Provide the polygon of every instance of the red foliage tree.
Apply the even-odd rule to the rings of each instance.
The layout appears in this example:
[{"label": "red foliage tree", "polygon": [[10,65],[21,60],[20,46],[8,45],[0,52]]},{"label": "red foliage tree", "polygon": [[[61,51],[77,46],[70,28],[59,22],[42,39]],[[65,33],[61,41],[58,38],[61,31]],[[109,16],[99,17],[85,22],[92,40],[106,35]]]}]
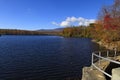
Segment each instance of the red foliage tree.
[{"label": "red foliage tree", "polygon": [[114,23],[114,19],[116,18],[112,18],[110,15],[110,13],[109,15],[105,9],[105,13],[106,13],[104,17],[104,28],[108,30],[112,29],[115,30],[117,29],[117,25],[113,24]]}]

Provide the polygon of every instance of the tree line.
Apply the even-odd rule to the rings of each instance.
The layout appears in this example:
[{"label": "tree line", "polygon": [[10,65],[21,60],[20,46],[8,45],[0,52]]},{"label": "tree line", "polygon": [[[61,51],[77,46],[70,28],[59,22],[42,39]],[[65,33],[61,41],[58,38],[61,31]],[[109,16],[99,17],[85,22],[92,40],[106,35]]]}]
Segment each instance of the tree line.
[{"label": "tree line", "polygon": [[37,35],[44,34],[36,31],[21,30],[13,29],[0,29],[0,34],[3,35]]},{"label": "tree line", "polygon": [[36,31],[24,30],[10,29],[0,29],[0,34],[3,35],[59,35],[59,32],[51,31]]}]

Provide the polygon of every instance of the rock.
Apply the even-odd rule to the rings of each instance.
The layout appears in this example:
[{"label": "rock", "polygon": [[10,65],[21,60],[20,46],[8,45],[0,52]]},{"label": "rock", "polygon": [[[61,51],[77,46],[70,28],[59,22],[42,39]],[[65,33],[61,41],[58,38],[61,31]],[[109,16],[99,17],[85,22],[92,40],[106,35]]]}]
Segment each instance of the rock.
[{"label": "rock", "polygon": [[91,68],[93,67],[84,67],[83,70],[82,80],[106,80],[104,74],[103,74],[99,71],[96,69]]},{"label": "rock", "polygon": [[120,80],[120,67],[118,68],[112,69],[112,80]]},{"label": "rock", "polygon": [[114,59],[117,61],[120,61],[120,56],[118,56]]},{"label": "rock", "polygon": [[[117,48],[117,50],[120,50],[120,41],[111,42],[109,43],[101,41],[97,42],[95,43],[97,43],[101,46],[105,47],[107,49],[114,50],[114,48]],[[91,40],[94,42],[95,42],[95,40]]]}]

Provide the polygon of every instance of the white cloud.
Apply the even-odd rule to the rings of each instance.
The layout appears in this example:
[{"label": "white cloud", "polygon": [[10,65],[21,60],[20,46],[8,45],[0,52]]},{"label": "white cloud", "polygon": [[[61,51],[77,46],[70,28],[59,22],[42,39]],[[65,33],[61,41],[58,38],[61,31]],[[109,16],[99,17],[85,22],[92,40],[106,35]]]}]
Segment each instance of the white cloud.
[{"label": "white cloud", "polygon": [[76,26],[81,25],[86,26],[90,24],[90,23],[94,23],[95,21],[95,19],[87,19],[80,17],[77,18],[73,16],[74,17],[68,17],[63,21],[59,23],[53,22],[52,23],[52,24],[59,26],[65,27],[73,25],[78,25]]},{"label": "white cloud", "polygon": [[70,22],[68,21],[62,21],[60,24],[60,26],[69,26],[70,24]]},{"label": "white cloud", "polygon": [[57,25],[58,27],[59,24],[53,21],[52,23],[53,25]]}]

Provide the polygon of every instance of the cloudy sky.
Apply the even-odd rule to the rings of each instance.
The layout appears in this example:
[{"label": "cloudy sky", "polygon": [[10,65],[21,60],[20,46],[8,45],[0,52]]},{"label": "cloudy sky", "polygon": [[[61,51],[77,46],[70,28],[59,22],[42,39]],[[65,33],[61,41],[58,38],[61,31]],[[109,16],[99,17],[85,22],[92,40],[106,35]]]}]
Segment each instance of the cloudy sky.
[{"label": "cloudy sky", "polygon": [[0,0],[0,28],[9,29],[24,29],[29,30],[46,29],[50,29],[64,27],[72,25],[88,25],[89,23],[93,23],[97,18],[98,13],[100,9],[103,5],[108,5],[112,4],[114,0]]}]

